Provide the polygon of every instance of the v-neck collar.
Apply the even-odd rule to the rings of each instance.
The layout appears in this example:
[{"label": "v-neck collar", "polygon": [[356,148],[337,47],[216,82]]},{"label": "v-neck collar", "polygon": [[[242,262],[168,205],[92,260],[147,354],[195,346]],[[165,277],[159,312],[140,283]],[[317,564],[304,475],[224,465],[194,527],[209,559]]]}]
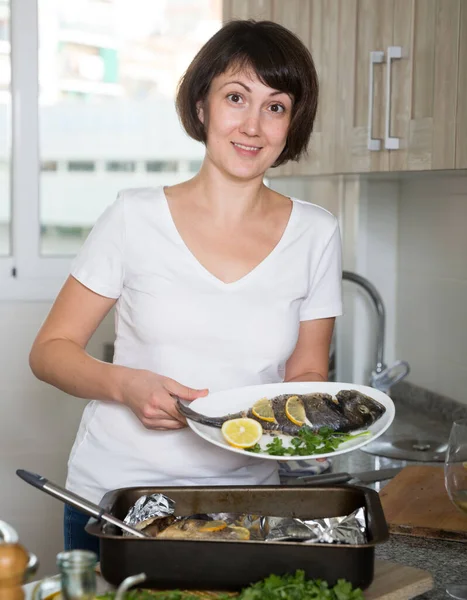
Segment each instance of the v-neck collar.
[{"label": "v-neck collar", "polygon": [[179,245],[183,247],[194,267],[219,287],[226,289],[233,289],[243,284],[247,281],[251,279],[267,265],[280,250],[287,241],[294,224],[297,212],[296,208],[296,204],[293,198],[288,198],[292,201],[292,206],[288,221],[280,239],[268,255],[247,273],[240,278],[232,282],[225,282],[209,271],[197,258],[185,242],[178,229],[173,218],[169,205],[168,199],[163,186],[161,186],[160,191],[169,226],[175,239]]}]

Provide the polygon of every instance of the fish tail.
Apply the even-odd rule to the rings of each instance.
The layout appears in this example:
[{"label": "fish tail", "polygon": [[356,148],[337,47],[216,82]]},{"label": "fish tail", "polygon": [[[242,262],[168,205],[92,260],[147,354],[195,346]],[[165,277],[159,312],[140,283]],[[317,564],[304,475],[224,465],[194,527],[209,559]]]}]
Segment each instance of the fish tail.
[{"label": "fish tail", "polygon": [[202,424],[211,426],[221,428],[223,423],[228,419],[224,416],[225,417],[212,417],[200,414],[181,402],[179,398],[176,401],[178,411],[186,418],[199,423]]}]

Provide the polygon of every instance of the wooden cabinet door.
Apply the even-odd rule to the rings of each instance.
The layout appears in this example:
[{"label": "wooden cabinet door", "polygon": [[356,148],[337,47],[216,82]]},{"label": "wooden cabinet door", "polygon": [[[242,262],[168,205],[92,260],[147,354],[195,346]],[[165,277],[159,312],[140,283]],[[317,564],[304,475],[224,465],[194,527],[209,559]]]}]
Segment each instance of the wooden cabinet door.
[{"label": "wooden cabinet door", "polygon": [[299,162],[290,161],[281,167],[269,171],[267,176],[274,177],[288,175],[296,175],[300,176],[331,173],[335,172],[335,135],[337,87],[337,31],[339,8],[338,1],[334,0],[274,0],[273,5],[273,19],[296,34],[311,52],[318,75],[319,83],[319,96],[317,113],[307,154],[303,156]]},{"label": "wooden cabinet door", "polygon": [[467,139],[465,129],[462,133],[456,123],[458,100],[458,75],[465,77],[459,69],[459,58],[461,3],[465,26],[467,8],[465,0],[395,0],[394,11],[394,28],[393,45],[402,47],[402,59],[393,62],[391,72],[392,80],[390,132],[392,136],[399,138],[399,149],[390,151],[390,170],[395,171],[440,169],[451,169],[456,167],[456,129],[458,146],[462,149],[461,138]]},{"label": "wooden cabinet door", "polygon": [[[393,34],[394,0],[339,0],[338,58],[338,109],[336,115],[337,124],[336,147],[336,170],[343,173],[351,172],[389,171],[389,156],[384,147],[385,111],[385,93],[386,51],[392,44]],[[370,136],[374,141],[369,144]]]},{"label": "wooden cabinet door", "polygon": [[223,21],[225,22],[234,19],[244,19],[267,20],[272,20],[272,0],[223,0]]},{"label": "wooden cabinet door", "polygon": [[456,168],[463,169],[467,169],[467,4],[465,1],[461,2],[460,11],[460,34],[459,57],[459,70],[457,94],[457,106],[456,149]]}]

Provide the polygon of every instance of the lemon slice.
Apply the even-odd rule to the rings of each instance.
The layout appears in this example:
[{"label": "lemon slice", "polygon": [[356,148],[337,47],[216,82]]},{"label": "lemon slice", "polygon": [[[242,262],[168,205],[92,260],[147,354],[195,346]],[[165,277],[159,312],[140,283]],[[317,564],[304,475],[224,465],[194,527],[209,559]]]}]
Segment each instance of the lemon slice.
[{"label": "lemon slice", "polygon": [[212,521],[207,521],[206,524],[202,525],[199,527],[199,531],[204,532],[213,532],[222,530],[226,528],[228,524],[224,521],[218,520],[214,520]]},{"label": "lemon slice", "polygon": [[249,448],[258,443],[262,436],[263,431],[260,423],[253,419],[247,418],[238,418],[229,420],[223,423],[221,430],[225,440],[231,445],[237,448]]},{"label": "lemon slice", "polygon": [[244,540],[249,540],[250,538],[250,531],[244,527],[231,525],[229,528],[235,536],[235,539]]},{"label": "lemon slice", "polygon": [[263,398],[254,403],[252,408],[252,412],[254,416],[262,420],[270,422],[276,422],[271,402],[268,398]]},{"label": "lemon slice", "polygon": [[288,398],[286,403],[285,410],[287,418],[295,424],[300,426],[304,425],[306,421],[306,417],[305,410],[303,404],[300,399],[296,396],[292,396]]}]

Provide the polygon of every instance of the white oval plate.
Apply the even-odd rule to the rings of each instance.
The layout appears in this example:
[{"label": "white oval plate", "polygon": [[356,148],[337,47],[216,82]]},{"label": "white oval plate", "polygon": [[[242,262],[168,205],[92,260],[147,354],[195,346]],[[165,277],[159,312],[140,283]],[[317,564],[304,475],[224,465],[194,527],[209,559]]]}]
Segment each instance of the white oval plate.
[{"label": "white oval plate", "polygon": [[[199,436],[209,442],[226,450],[262,459],[286,461],[291,460],[307,460],[317,458],[323,458],[348,453],[364,446],[373,441],[387,430],[394,418],[395,414],[394,404],[390,397],[378,390],[367,386],[346,383],[330,382],[288,382],[284,383],[257,385],[216,392],[195,400],[189,404],[190,408],[202,414],[209,416],[220,416],[239,412],[249,408],[259,399],[266,397],[271,398],[283,394],[301,394],[313,392],[327,393],[334,395],[342,389],[355,389],[381,403],[387,409],[382,417],[371,426],[362,431],[369,431],[370,435],[364,436],[342,443],[335,452],[300,456],[275,456],[265,453],[252,453],[245,450],[232,447],[224,439],[220,428],[203,425],[187,419],[189,427]],[[264,432],[259,445],[265,450],[267,443],[271,442],[274,437],[280,437],[285,447],[289,445],[291,437],[285,435],[273,436]],[[356,430],[351,434],[360,432]]]}]

